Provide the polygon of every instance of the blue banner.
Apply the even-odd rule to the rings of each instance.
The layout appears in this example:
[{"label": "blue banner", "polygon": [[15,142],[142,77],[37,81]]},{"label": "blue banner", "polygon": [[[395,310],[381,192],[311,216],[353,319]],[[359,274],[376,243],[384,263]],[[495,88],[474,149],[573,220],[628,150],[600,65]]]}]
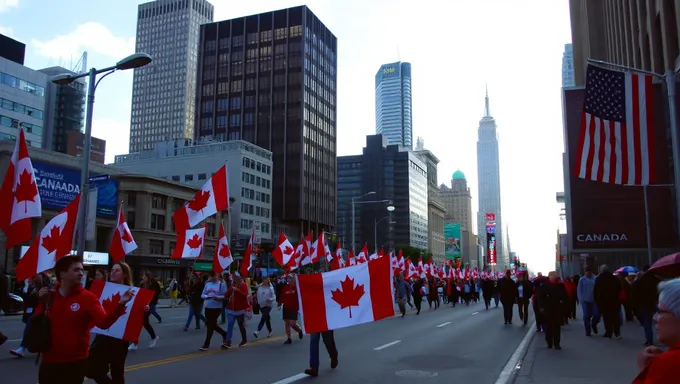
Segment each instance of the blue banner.
[{"label": "blue banner", "polygon": [[[41,201],[43,207],[60,211],[68,205],[75,197],[80,192],[81,174],[80,170],[61,167],[56,165],[48,164],[32,160],[32,162]],[[118,180],[107,178],[96,178],[97,174],[91,173],[92,186],[97,188],[98,192],[97,207],[97,216],[117,217],[118,195]]]}]

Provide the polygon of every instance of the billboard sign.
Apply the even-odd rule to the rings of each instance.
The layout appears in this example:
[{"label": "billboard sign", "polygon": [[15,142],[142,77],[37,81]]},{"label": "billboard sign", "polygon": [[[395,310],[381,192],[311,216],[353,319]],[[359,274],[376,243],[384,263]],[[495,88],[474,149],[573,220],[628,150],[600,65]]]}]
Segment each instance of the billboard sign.
[{"label": "billboard sign", "polygon": [[495,213],[486,213],[485,216],[485,220],[487,223],[490,222],[495,222],[496,220]]},{"label": "billboard sign", "polygon": [[[564,125],[566,142],[565,171],[568,175],[569,216],[572,250],[614,249],[647,248],[644,201],[642,187],[607,184],[579,178],[575,171],[585,90],[581,89],[563,90]],[[672,207],[675,205],[672,188],[660,187],[647,188],[651,231],[651,245],[656,248],[674,248],[678,243],[677,230]],[[654,159],[658,184],[672,185],[671,155],[667,141],[667,120],[665,110],[665,98],[660,85],[654,84]]]},{"label": "billboard sign", "polygon": [[444,225],[445,247],[445,257],[450,260],[452,259],[461,257],[461,240],[461,228],[460,224],[456,223],[447,223]]},{"label": "billboard sign", "polygon": [[486,225],[486,232],[495,234],[496,232],[496,223],[494,222],[487,222]]},{"label": "billboard sign", "polygon": [[487,258],[488,264],[493,265],[497,264],[496,240],[496,236],[495,233],[487,233]]},{"label": "billboard sign", "polygon": [[[96,252],[84,251],[83,260],[83,265],[108,265],[109,261],[109,253]],[[22,258],[29,248],[29,246],[21,246],[19,258]],[[71,252],[72,256],[77,254],[77,250],[72,250]]]},{"label": "billboard sign", "polygon": [[400,76],[399,64],[397,63],[393,63],[391,64],[386,64],[382,66],[381,67],[379,71],[379,77],[383,79],[391,78]]},{"label": "billboard sign", "polygon": [[[35,177],[43,207],[59,211],[66,207],[75,197],[80,191],[81,177],[81,173],[79,169],[72,169],[36,161],[32,161]],[[97,177],[101,175],[91,174],[91,180],[94,180],[94,185],[97,189],[97,216],[117,217],[118,195],[118,182],[116,179]]]}]

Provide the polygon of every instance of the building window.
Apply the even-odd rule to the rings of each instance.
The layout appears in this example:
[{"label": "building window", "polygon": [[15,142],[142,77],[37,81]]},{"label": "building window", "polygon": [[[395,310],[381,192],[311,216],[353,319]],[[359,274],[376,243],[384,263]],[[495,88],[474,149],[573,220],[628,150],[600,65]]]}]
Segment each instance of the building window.
[{"label": "building window", "polygon": [[216,237],[216,224],[214,223],[207,223],[207,236],[210,237]]},{"label": "building window", "polygon": [[135,227],[136,216],[134,211],[128,211],[126,215],[126,221],[130,229],[134,229]]},{"label": "building window", "polygon": [[191,174],[187,175],[185,175],[185,182],[189,181],[193,181],[193,175]]},{"label": "building window", "polygon": [[163,255],[164,253],[164,242],[161,240],[149,240],[149,253],[155,255]]},{"label": "building window", "polygon": [[165,230],[165,215],[153,214],[151,214],[150,228],[156,230]]},{"label": "building window", "polygon": [[207,179],[207,175],[204,173],[199,173],[198,176],[198,180],[205,180]]},{"label": "building window", "polygon": [[155,195],[152,195],[152,208],[157,209],[165,209],[166,207],[166,198],[165,196],[157,195],[153,194]]},{"label": "building window", "polygon": [[127,195],[128,196],[127,203],[128,207],[132,207],[136,206],[136,193],[134,192],[128,192]]}]

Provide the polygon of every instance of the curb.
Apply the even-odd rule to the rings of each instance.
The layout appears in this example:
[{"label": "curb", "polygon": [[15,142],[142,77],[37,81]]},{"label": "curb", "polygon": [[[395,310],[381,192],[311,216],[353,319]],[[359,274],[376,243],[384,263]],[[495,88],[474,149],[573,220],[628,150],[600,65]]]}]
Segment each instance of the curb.
[{"label": "curb", "polygon": [[522,362],[526,355],[536,332],[535,333],[536,322],[534,321],[529,328],[526,334],[512,355],[499,375],[498,379],[495,382],[495,384],[509,384],[514,382],[522,365]]}]

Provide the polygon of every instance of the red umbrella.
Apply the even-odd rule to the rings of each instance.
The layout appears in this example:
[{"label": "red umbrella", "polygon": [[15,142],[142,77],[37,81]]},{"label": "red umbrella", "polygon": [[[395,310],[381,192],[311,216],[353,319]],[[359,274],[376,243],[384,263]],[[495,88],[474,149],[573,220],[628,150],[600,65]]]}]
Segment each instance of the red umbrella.
[{"label": "red umbrella", "polygon": [[663,257],[655,262],[649,270],[651,272],[660,277],[665,278],[673,278],[680,277],[680,253],[675,253]]}]

